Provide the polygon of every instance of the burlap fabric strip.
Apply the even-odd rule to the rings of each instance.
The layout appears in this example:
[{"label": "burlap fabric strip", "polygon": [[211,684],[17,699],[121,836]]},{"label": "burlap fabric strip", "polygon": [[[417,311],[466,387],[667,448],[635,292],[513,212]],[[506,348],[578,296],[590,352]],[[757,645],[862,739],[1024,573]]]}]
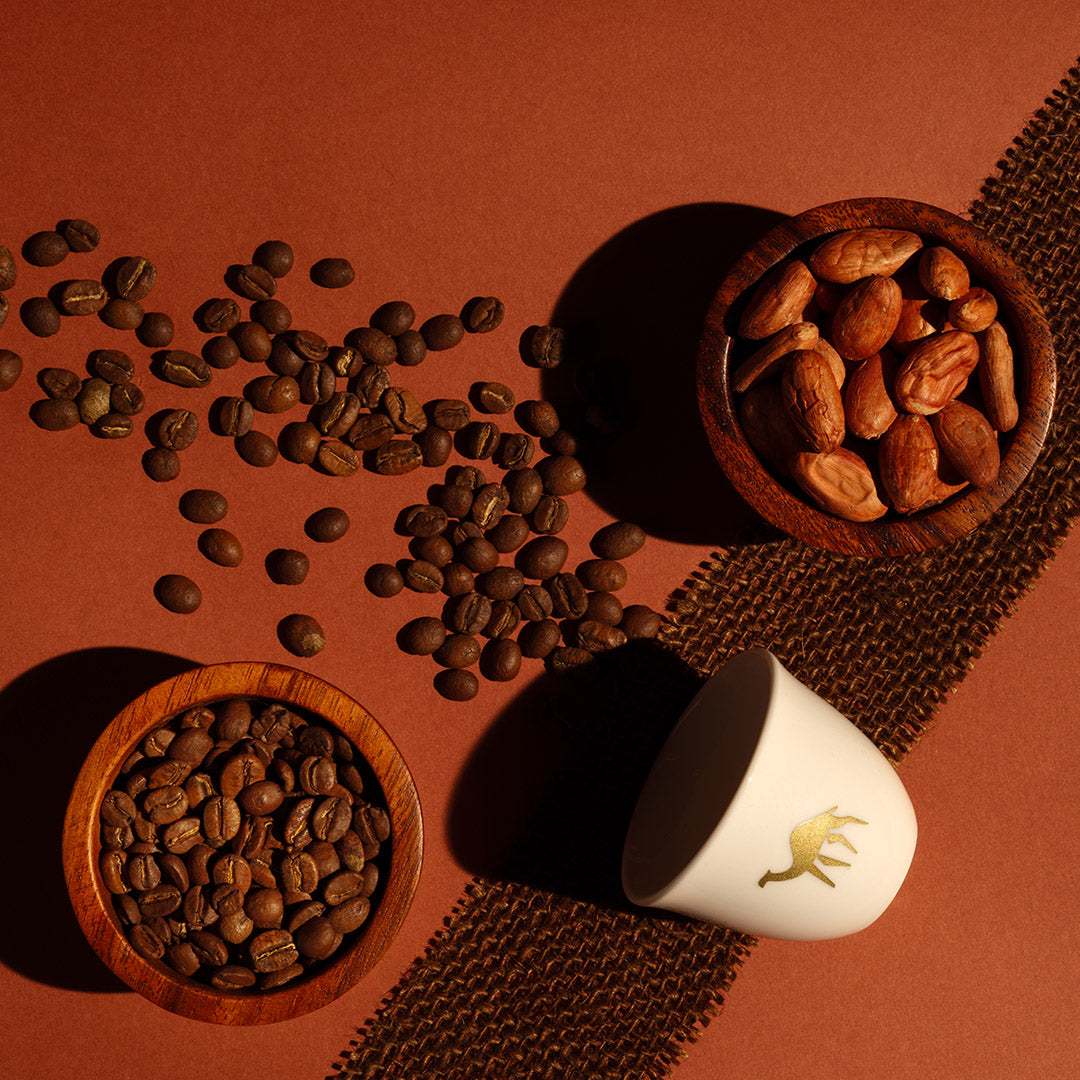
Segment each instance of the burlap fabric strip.
[{"label": "burlap fabric strip", "polygon": [[515,1077],[658,1077],[666,1075],[721,1003],[754,941],[741,934],[678,918],[631,911],[619,897],[615,859],[598,866],[596,851],[615,851],[639,781],[665,731],[656,717],[672,718],[705,676],[735,652],[757,645],[770,647],[790,670],[858,724],[891,759],[900,760],[918,740],[943,697],[960,681],[989,638],[1051,558],[1080,509],[1080,380],[1075,363],[1080,325],[1080,69],[1074,68],[1025,129],[971,208],[970,217],[1026,269],[1051,319],[1058,359],[1058,401],[1046,448],[1027,483],[995,517],[961,541],[920,555],[881,561],[833,556],[764,532],[698,568],[675,597],[661,647],[623,650],[578,680],[549,713],[567,745],[567,764],[532,829],[498,877],[475,878],[422,957],[415,962],[333,1068],[346,1077]]}]

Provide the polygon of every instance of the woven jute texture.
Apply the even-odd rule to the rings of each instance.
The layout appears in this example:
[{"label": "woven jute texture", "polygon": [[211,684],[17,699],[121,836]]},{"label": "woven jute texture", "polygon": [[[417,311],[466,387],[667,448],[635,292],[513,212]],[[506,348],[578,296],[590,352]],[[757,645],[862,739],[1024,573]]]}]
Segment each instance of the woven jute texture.
[{"label": "woven jute texture", "polygon": [[892,760],[901,760],[923,733],[944,696],[957,685],[985,644],[1050,559],[1080,509],[1080,383],[1076,365],[1080,312],[1080,69],[1073,69],[1015,142],[971,209],[971,218],[1027,270],[1053,327],[1058,360],[1058,401],[1047,445],[1026,485],[991,520],[960,541],[920,555],[882,561],[833,556],[764,532],[696,569],[676,596],[659,646],[619,650],[550,697],[546,717],[562,741],[567,759],[532,828],[498,875],[474,879],[440,931],[332,1068],[347,1077],[648,1078],[666,1076],[718,1008],[754,942],[746,936],[672,916],[629,910],[618,894],[618,841],[645,770],[666,732],[657,717],[671,720],[706,675],[735,653],[758,644],[772,649],[789,670],[856,722]]}]

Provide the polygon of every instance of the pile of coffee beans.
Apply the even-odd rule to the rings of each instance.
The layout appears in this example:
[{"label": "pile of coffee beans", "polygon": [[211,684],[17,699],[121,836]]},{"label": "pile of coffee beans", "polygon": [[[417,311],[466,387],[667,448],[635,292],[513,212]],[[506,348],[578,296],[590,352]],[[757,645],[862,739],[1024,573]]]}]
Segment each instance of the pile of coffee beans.
[{"label": "pile of coffee beans", "polygon": [[229,992],[271,990],[313,970],[348,945],[377,902],[380,866],[385,866],[391,822],[368,764],[342,734],[282,703],[237,697],[184,711],[148,733],[128,757],[100,806],[100,876],[132,947],[146,959],[167,965],[173,972]]}]

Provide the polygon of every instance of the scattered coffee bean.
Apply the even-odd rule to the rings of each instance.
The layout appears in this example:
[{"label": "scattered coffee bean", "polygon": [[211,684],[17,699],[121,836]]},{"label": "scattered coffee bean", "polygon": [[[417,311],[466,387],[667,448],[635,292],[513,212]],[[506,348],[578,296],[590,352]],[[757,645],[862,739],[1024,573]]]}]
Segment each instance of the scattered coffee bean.
[{"label": "scattered coffee bean", "polygon": [[589,592],[587,599],[587,607],[584,618],[590,620],[607,624],[613,626],[618,626],[623,618],[623,604],[613,593],[602,591]]},{"label": "scattered coffee bean", "polygon": [[208,525],[217,523],[225,517],[228,509],[228,504],[224,495],[212,489],[191,489],[181,496],[179,502],[179,510],[182,516],[191,522]]},{"label": "scattered coffee bean", "polygon": [[512,600],[520,591],[524,584],[524,578],[522,572],[514,566],[498,566],[481,574],[477,579],[477,590],[494,601],[503,600]]},{"label": "scattered coffee bean", "polygon": [[344,438],[353,448],[362,452],[375,450],[389,442],[394,438],[397,432],[389,418],[380,413],[366,413],[359,415]]},{"label": "scattered coffee bean", "polygon": [[527,467],[532,459],[534,451],[534,445],[532,439],[526,434],[514,432],[502,434],[497,445],[492,458],[493,462],[501,468],[508,470],[519,470]]},{"label": "scattered coffee bean", "polygon": [[20,316],[27,329],[37,337],[47,337],[55,334],[60,330],[61,318],[60,313],[53,303],[46,297],[32,297],[23,302],[20,308]]},{"label": "scattered coffee bean", "polygon": [[398,635],[398,644],[403,651],[412,655],[431,655],[442,646],[446,638],[447,632],[443,624],[436,618],[426,616],[413,619],[402,628]]},{"label": "scattered coffee bean", "polygon": [[146,312],[135,332],[137,338],[144,346],[154,349],[167,348],[173,341],[175,330],[172,318],[163,312]]},{"label": "scattered coffee bean", "polygon": [[81,219],[67,219],[58,223],[57,230],[63,237],[67,243],[71,252],[86,253],[95,249],[100,241],[100,232],[98,228],[88,221]]},{"label": "scattered coffee bean", "polygon": [[448,461],[453,449],[453,437],[451,433],[431,424],[413,438],[421,450],[423,465],[427,467],[440,467]]},{"label": "scattered coffee bean", "polygon": [[304,529],[306,534],[313,540],[320,543],[328,543],[336,541],[345,535],[350,526],[350,519],[345,510],[337,507],[325,507],[311,514],[305,523]]},{"label": "scattered coffee bean", "polygon": [[49,367],[41,369],[38,375],[38,383],[47,395],[51,398],[74,400],[81,388],[82,380],[76,372],[64,368]]},{"label": "scattered coffee bean", "polygon": [[427,428],[428,418],[417,398],[411,391],[405,388],[391,386],[384,393],[380,406],[399,432],[412,435],[417,434]]},{"label": "scattered coffee bean", "polygon": [[506,682],[512,680],[519,674],[522,660],[522,651],[517,642],[509,638],[495,638],[485,645],[480,658],[480,669],[484,677],[492,681]]},{"label": "scattered coffee bean", "polygon": [[321,363],[327,360],[330,351],[329,344],[321,335],[309,330],[298,329],[291,332],[289,339],[293,350],[305,360],[312,363]]},{"label": "scattered coffee bean", "polygon": [[487,597],[475,592],[472,592],[455,598],[448,602],[446,612],[446,626],[456,633],[473,635],[482,632],[491,620],[493,605]]},{"label": "scattered coffee bean", "polygon": [[427,504],[417,504],[405,508],[398,517],[397,528],[403,535],[414,537],[433,537],[443,532],[448,524],[447,514],[440,507]]},{"label": "scattered coffee bean", "polygon": [[496,382],[482,382],[473,385],[470,395],[474,405],[482,412],[494,414],[504,414],[510,412],[515,403],[515,396],[512,390],[504,384]]},{"label": "scattered coffee bean", "polygon": [[594,654],[584,649],[568,646],[557,646],[548,654],[547,661],[548,665],[552,671],[563,673],[570,672],[591,662],[594,658]]},{"label": "scattered coffee bean", "polygon": [[564,496],[575,493],[583,489],[586,483],[585,469],[576,458],[568,455],[559,455],[542,459],[536,467],[543,483],[545,492],[555,496]]},{"label": "scattered coffee bean", "polygon": [[202,601],[201,589],[190,578],[179,574],[167,574],[158,579],[154,588],[155,595],[161,605],[171,612],[182,614],[190,614],[197,610]]},{"label": "scattered coffee bean", "polygon": [[228,332],[230,337],[236,344],[242,358],[252,363],[264,363],[269,359],[272,353],[272,340],[266,329],[258,322],[245,320],[239,322]]},{"label": "scattered coffee bean", "polygon": [[470,518],[482,529],[489,529],[498,524],[508,508],[509,504],[509,493],[502,484],[493,483],[482,486],[475,494],[470,510]]},{"label": "scattered coffee bean", "polygon": [[546,587],[552,598],[554,614],[560,618],[582,618],[587,611],[588,603],[585,589],[581,582],[574,574],[563,572],[548,581]]},{"label": "scattered coffee bean", "polygon": [[0,245],[0,293],[12,288],[17,280],[17,265],[13,254],[8,246]]},{"label": "scattered coffee bean", "polygon": [[527,521],[521,516],[510,514],[504,514],[495,526],[487,531],[486,536],[499,553],[508,553],[518,550],[528,539],[531,531]]},{"label": "scattered coffee bean", "polygon": [[59,309],[68,315],[83,316],[97,313],[104,307],[108,299],[107,291],[100,281],[79,279],[67,282],[59,290]]},{"label": "scattered coffee bean", "polygon": [[211,422],[221,435],[236,437],[246,435],[251,429],[254,419],[254,409],[246,399],[237,397],[223,397],[215,400],[210,413]]},{"label": "scattered coffee bean", "polygon": [[314,424],[309,421],[287,423],[280,431],[278,437],[278,447],[282,457],[291,462],[310,465],[315,461],[322,436]]},{"label": "scattered coffee bean", "polygon": [[223,335],[207,339],[202,348],[202,356],[211,367],[219,369],[226,369],[234,366],[240,359],[239,348],[231,338]]},{"label": "scattered coffee bean", "polygon": [[394,439],[374,450],[374,470],[383,475],[401,475],[417,468],[422,464],[422,452],[419,446],[410,439]]},{"label": "scattered coffee bean", "polygon": [[583,562],[577,567],[576,576],[587,589],[608,592],[617,592],[625,586],[627,579],[626,569],[621,563],[610,559],[591,559]]},{"label": "scattered coffee bean", "polygon": [[255,429],[251,429],[235,438],[236,449],[240,457],[249,464],[256,467],[263,468],[273,465],[278,455],[277,446],[271,437]]},{"label": "scattered coffee bean", "polygon": [[427,345],[419,331],[410,329],[394,338],[395,347],[397,352],[397,363],[404,367],[415,367],[423,362],[427,353]]},{"label": "scattered coffee bean", "polygon": [[453,560],[443,568],[443,584],[441,590],[447,596],[454,597],[466,594],[473,590],[475,581],[472,571],[462,563]]},{"label": "scattered coffee bean", "polygon": [[274,549],[267,555],[265,563],[268,575],[274,583],[286,585],[300,585],[306,579],[310,566],[309,557],[302,552],[294,549]]},{"label": "scattered coffee bean", "polygon": [[465,304],[461,313],[461,319],[467,331],[471,333],[486,333],[494,330],[502,323],[505,313],[505,307],[499,299],[494,297],[474,297]]},{"label": "scattered coffee bean", "polygon": [[492,612],[491,617],[481,633],[488,638],[508,638],[515,632],[522,619],[521,613],[516,603],[510,600],[498,600],[492,604]]},{"label": "scattered coffee bean", "polygon": [[143,409],[145,405],[145,397],[142,390],[132,382],[111,385],[110,402],[112,411],[129,416],[138,415]]},{"label": "scattered coffee bean", "polygon": [[519,405],[515,413],[515,417],[522,428],[528,433],[540,438],[546,438],[555,435],[560,429],[561,425],[556,409],[550,402],[539,400],[530,400]]},{"label": "scattered coffee bean", "polygon": [[553,613],[553,602],[550,594],[547,589],[540,585],[526,585],[514,600],[522,618],[532,622],[537,622],[547,619]]},{"label": "scattered coffee bean", "polygon": [[540,659],[547,657],[558,644],[561,636],[559,625],[552,619],[548,618],[540,621],[527,623],[522,629],[517,640],[525,657]]},{"label": "scattered coffee bean", "polygon": [[294,264],[294,255],[293,250],[287,242],[279,240],[271,240],[262,242],[255,250],[252,260],[253,264],[260,266],[267,271],[275,278],[281,278],[288,274]]},{"label": "scattered coffee bean", "polygon": [[281,644],[291,653],[300,657],[310,658],[320,652],[325,647],[326,641],[325,635],[320,625],[312,616],[301,614],[295,614],[284,617],[278,625],[278,634]]},{"label": "scattered coffee bean", "polygon": [[448,635],[443,643],[433,654],[435,661],[444,667],[458,669],[470,667],[479,661],[481,650],[479,642],[471,635],[457,633]]},{"label": "scattered coffee bean", "polygon": [[318,260],[312,267],[310,273],[311,280],[317,285],[324,288],[333,289],[343,288],[351,284],[355,279],[355,270],[347,258],[329,257]]},{"label": "scattered coffee bean", "polygon": [[115,282],[117,295],[130,301],[142,301],[152,290],[157,277],[156,267],[147,259],[141,256],[128,258],[122,262],[115,272]]},{"label": "scattered coffee bean", "polygon": [[623,630],[609,624],[582,618],[577,627],[576,636],[578,646],[594,653],[609,651],[626,643],[628,637]]},{"label": "scattered coffee bean", "polygon": [[471,700],[477,696],[479,688],[479,680],[473,672],[463,669],[451,668],[437,673],[434,678],[434,687],[439,694],[448,700],[462,702]]},{"label": "scattered coffee bean", "polygon": [[34,402],[30,407],[29,416],[36,426],[48,431],[57,431],[66,430],[78,425],[80,421],[79,410],[73,399],[66,398],[48,398]]},{"label": "scattered coffee bean", "polygon": [[381,305],[374,311],[369,320],[370,326],[392,337],[396,337],[408,331],[412,326],[415,319],[415,312],[412,306],[404,301],[391,301]]},{"label": "scattered coffee bean", "polygon": [[484,573],[495,568],[499,562],[499,551],[491,541],[485,537],[480,536],[465,539],[457,545],[456,554],[458,560],[475,573]]},{"label": "scattered coffee bean", "polygon": [[520,350],[522,358],[528,365],[545,369],[556,368],[562,361],[565,349],[565,334],[561,329],[545,325],[529,327],[521,337]]},{"label": "scattered coffee bean", "polygon": [[263,267],[253,263],[238,267],[229,276],[229,283],[234,292],[251,301],[257,301],[273,297],[277,287],[275,278]]},{"label": "scattered coffee bean", "polygon": [[114,440],[128,437],[134,431],[134,423],[130,416],[118,413],[108,412],[97,419],[91,427],[92,433],[98,437],[105,439]]},{"label": "scattered coffee bean", "polygon": [[166,381],[183,388],[197,388],[209,384],[211,377],[210,367],[202,357],[184,350],[165,350],[157,355],[160,375]]},{"label": "scattered coffee bean", "polygon": [[54,230],[43,230],[33,234],[23,243],[22,254],[24,259],[32,265],[40,267],[49,267],[57,265],[64,260],[71,250],[67,241],[60,233]]},{"label": "scattered coffee bean", "polygon": [[428,349],[432,351],[444,351],[457,345],[465,335],[465,328],[460,316],[446,314],[434,316],[426,320],[420,327],[420,332]]},{"label": "scattered coffee bean", "polygon": [[397,347],[393,338],[374,327],[362,327],[351,331],[346,340],[348,344],[356,350],[365,362],[386,366],[393,364],[397,358]]},{"label": "scattered coffee bean", "polygon": [[111,384],[120,384],[128,381],[134,376],[135,364],[131,357],[119,350],[94,350],[88,356],[87,367],[93,375]]},{"label": "scattered coffee bean", "polygon": [[443,584],[443,573],[440,568],[424,560],[417,559],[409,562],[404,566],[402,573],[405,587],[415,592],[428,593],[439,592]]},{"label": "scattered coffee bean", "polygon": [[144,311],[139,302],[120,297],[112,297],[98,313],[99,319],[106,325],[114,329],[127,330],[136,330],[140,325],[144,316]]},{"label": "scattered coffee bean", "polygon": [[346,443],[337,439],[326,439],[320,445],[316,455],[316,464],[325,474],[343,477],[352,476],[360,468],[360,459],[356,451]]},{"label": "scattered coffee bean", "polygon": [[631,522],[621,521],[612,523],[600,529],[594,536],[590,544],[593,551],[599,558],[618,560],[628,557],[642,548],[646,538],[644,530]]},{"label": "scattered coffee bean", "polygon": [[556,536],[540,536],[528,542],[518,553],[515,561],[517,566],[525,577],[540,580],[546,580],[554,577],[561,572],[569,554],[569,546],[564,540]]},{"label": "scattered coffee bean", "polygon": [[527,467],[509,472],[503,479],[503,485],[511,497],[507,508],[514,514],[530,514],[535,510],[543,494],[543,482],[539,473],[533,468]]},{"label": "scattered coffee bean", "polygon": [[535,532],[543,534],[555,534],[561,531],[568,521],[569,515],[569,509],[565,501],[559,496],[545,494],[538,501],[529,518],[530,524]]},{"label": "scattered coffee bean", "polygon": [[262,326],[271,335],[281,334],[288,330],[292,323],[292,314],[288,307],[279,300],[272,298],[255,302],[252,306],[250,313],[252,320]]},{"label": "scattered coffee bean", "polygon": [[400,570],[391,564],[383,563],[377,563],[370,566],[365,575],[365,584],[369,591],[377,597],[386,598],[398,595],[404,588],[404,578]]},{"label": "scattered coffee bean", "polygon": [[297,377],[300,389],[300,398],[303,403],[311,405],[323,404],[329,400],[336,391],[337,379],[329,365],[321,362],[307,362]]},{"label": "scattered coffee bean", "polygon": [[22,371],[22,360],[20,355],[12,350],[0,349],[0,392],[8,390],[15,385]]},{"label": "scattered coffee bean", "polygon": [[154,447],[144,453],[142,463],[145,473],[156,482],[168,482],[177,478],[180,474],[181,466],[179,455],[173,450],[162,447]]},{"label": "scattered coffee bean", "polygon": [[230,568],[239,566],[243,559],[243,548],[238,538],[230,531],[220,528],[210,528],[203,531],[198,538],[198,546],[203,555],[211,561],[219,565]]},{"label": "scattered coffee bean", "polygon": [[459,438],[459,450],[465,457],[476,460],[483,460],[491,457],[497,447],[501,432],[497,425],[491,422],[477,421],[472,421],[461,430]]},{"label": "scattered coffee bean", "polygon": [[438,567],[443,568],[451,562],[454,556],[454,550],[452,545],[446,537],[439,535],[434,536],[414,538],[410,544],[410,552],[417,558],[430,562]]},{"label": "scattered coffee bean", "polygon": [[90,425],[109,411],[111,403],[111,385],[103,379],[96,377],[92,377],[84,380],[75,399],[81,421],[85,424]]},{"label": "scattered coffee bean", "polygon": [[232,298],[225,297],[210,300],[203,304],[196,313],[195,318],[196,325],[206,333],[222,335],[226,334],[240,322],[242,315],[239,305]]},{"label": "scattered coffee bean", "polygon": [[157,445],[179,452],[190,447],[196,439],[199,428],[197,417],[191,410],[177,409],[168,412],[162,416],[157,426],[155,434]]},{"label": "scattered coffee bean", "polygon": [[619,625],[629,639],[648,639],[655,638],[659,631],[662,622],[660,615],[645,605],[629,605],[624,610],[622,619]]},{"label": "scattered coffee bean", "polygon": [[293,377],[277,375],[258,376],[249,382],[244,389],[245,396],[256,410],[266,413],[275,414],[287,411],[299,403],[300,395],[299,385]]}]

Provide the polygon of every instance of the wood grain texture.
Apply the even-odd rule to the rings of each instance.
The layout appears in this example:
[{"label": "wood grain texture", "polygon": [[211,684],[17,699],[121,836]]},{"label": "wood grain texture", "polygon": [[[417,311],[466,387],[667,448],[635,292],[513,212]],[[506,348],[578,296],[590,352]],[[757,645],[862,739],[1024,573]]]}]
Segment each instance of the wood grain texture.
[{"label": "wood grain texture", "polygon": [[[771,525],[812,545],[841,554],[877,557],[915,553],[957,539],[984,521],[1010,497],[1030,472],[1046,438],[1055,398],[1056,370],[1053,340],[1038,298],[1019,267],[970,222],[930,205],[900,199],[864,198],[842,201],[811,209],[777,225],[740,258],[718,289],[707,314],[698,353],[697,384],[699,410],[713,453],[736,489]],[[762,274],[798,249],[838,230],[870,226],[906,229],[949,246],[965,260],[974,278],[985,284],[998,299],[1001,321],[1008,327],[1016,361],[1016,390],[1020,406],[1020,423],[1003,440],[1002,466],[996,482],[985,488],[966,491],[933,508],[904,517],[893,514],[872,523],[849,522],[818,510],[793,486],[787,486],[770,474],[754,453],[741,430],[729,376],[735,357],[735,339],[740,311]]]},{"label": "wood grain texture", "polygon": [[[73,908],[86,937],[106,965],[129,986],[159,1006],[186,1017],[222,1024],[262,1024],[293,1018],[322,1007],[346,992],[374,965],[394,937],[406,915],[420,877],[423,831],[419,799],[407,766],[385,731],[361,705],[333,686],[300,670],[270,663],[240,662],[214,665],[187,671],[154,687],[132,702],[108,725],[91,750],[79,774],[69,800],[63,834],[64,871]],[[390,862],[368,920],[351,944],[326,966],[276,991],[225,992],[181,976],[165,965],[144,959],[129,945],[99,874],[99,809],[125,758],[147,732],[181,711],[235,696],[249,696],[282,702],[317,717],[347,736],[370,766],[379,783],[391,821]]]}]

